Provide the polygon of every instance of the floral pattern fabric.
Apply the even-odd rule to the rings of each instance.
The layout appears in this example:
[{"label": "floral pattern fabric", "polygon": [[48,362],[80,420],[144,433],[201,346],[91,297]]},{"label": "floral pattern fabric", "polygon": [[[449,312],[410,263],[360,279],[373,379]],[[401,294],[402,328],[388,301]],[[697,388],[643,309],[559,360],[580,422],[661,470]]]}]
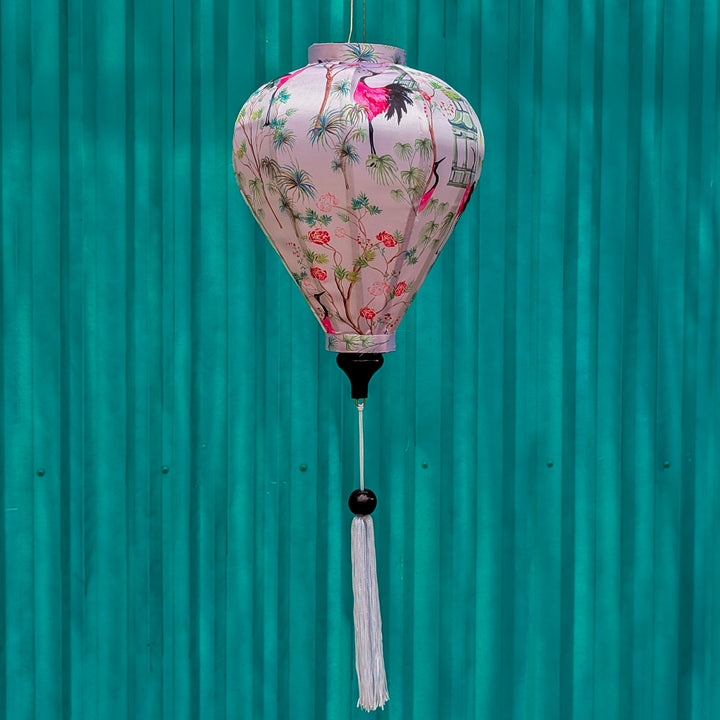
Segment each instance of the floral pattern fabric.
[{"label": "floral pattern fabric", "polygon": [[262,86],[249,98],[238,115],[234,130],[233,163],[238,185],[250,209],[307,300],[327,334],[327,348],[339,352],[386,352],[394,349],[394,333],[471,196],[481,170],[484,151],[482,131],[476,115],[465,98],[437,78],[405,66],[403,51],[388,46],[359,44],[321,44],[310,47],[309,64]]}]

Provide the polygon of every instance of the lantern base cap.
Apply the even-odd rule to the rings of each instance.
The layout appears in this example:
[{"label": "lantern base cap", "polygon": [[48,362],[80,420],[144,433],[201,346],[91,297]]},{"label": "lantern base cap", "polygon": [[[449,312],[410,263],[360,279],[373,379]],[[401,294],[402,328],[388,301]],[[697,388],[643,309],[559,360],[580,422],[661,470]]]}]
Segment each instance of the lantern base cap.
[{"label": "lantern base cap", "polygon": [[337,333],[336,334],[326,333],[326,349],[333,352],[342,353],[382,353],[393,352],[395,349],[395,335],[369,335]]},{"label": "lantern base cap", "polygon": [[368,386],[371,378],[383,364],[384,360],[382,354],[376,353],[339,353],[336,358],[338,366],[345,372],[349,379],[351,384],[351,397],[357,400],[368,398]]}]

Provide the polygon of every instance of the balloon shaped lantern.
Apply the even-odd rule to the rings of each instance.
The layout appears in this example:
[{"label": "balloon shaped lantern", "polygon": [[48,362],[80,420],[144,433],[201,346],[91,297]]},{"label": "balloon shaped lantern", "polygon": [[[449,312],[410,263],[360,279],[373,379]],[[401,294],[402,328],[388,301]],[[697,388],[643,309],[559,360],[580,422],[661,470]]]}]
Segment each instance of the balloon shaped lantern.
[{"label": "balloon shaped lantern", "polygon": [[333,43],[310,46],[309,64],[262,86],[250,96],[238,115],[234,131],[233,162],[238,185],[247,204],[324,329],[327,349],[338,353],[338,364],[348,375],[359,412],[360,448],[360,488],[351,495],[350,506],[354,514],[352,539],[356,634],[356,654],[361,706],[371,711],[387,700],[382,646],[371,513],[375,506],[375,495],[364,487],[362,417],[369,379],[382,363],[382,354],[394,350],[396,329],[470,199],[481,170],[484,151],[483,135],[477,116],[466,99],[440,79],[405,66],[405,52],[395,47],[372,44]]}]

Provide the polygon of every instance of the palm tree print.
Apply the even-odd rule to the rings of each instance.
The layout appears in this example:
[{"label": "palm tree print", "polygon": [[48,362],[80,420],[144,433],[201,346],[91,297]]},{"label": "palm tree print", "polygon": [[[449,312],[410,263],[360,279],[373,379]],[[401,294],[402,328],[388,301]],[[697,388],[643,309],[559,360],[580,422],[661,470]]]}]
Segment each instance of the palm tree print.
[{"label": "palm tree print", "polygon": [[[310,304],[323,328],[341,343],[358,350],[372,345],[357,339],[393,332],[414,298],[423,277],[450,234],[474,181],[472,177],[459,190],[449,186],[448,175],[454,157],[446,145],[454,141],[448,121],[463,98],[433,78],[388,61],[388,48],[357,43],[340,46],[339,52],[259,88],[244,105],[236,121],[233,163],[241,193]],[[394,100],[371,117],[365,104],[392,92]],[[481,145],[471,148],[478,170],[482,159]],[[358,82],[368,80],[367,98],[357,94]],[[416,129],[417,136],[403,137],[401,127]],[[424,118],[406,122],[412,113]]]}]

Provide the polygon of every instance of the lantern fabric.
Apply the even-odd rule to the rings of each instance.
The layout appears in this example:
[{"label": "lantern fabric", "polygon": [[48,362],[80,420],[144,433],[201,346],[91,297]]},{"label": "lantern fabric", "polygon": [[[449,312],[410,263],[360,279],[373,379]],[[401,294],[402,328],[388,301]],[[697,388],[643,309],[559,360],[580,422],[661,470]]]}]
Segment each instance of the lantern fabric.
[{"label": "lantern fabric", "polygon": [[236,119],[233,146],[233,163],[238,185],[250,209],[307,300],[326,333],[326,348],[338,352],[387,352],[395,349],[395,330],[457,222],[472,193],[481,170],[485,143],[477,116],[465,98],[436,77],[404,66],[405,54],[398,48],[382,45],[333,43],[311,45],[308,65],[264,85],[251,95]]}]

